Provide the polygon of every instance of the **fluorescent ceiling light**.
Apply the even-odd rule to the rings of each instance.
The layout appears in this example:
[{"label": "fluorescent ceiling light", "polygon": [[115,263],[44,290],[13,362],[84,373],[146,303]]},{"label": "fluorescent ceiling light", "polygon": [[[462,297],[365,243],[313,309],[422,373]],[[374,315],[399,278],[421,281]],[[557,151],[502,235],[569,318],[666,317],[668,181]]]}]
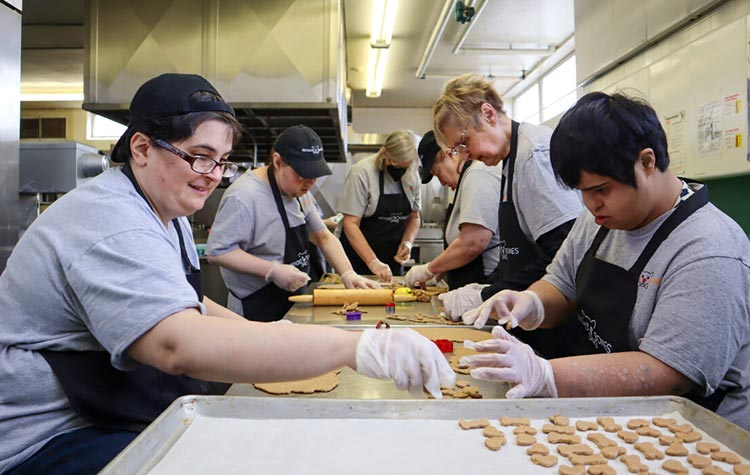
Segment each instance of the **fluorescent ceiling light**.
[{"label": "fluorescent ceiling light", "polygon": [[21,93],[20,98],[22,102],[54,101],[77,101],[79,102],[84,100],[84,93]]},{"label": "fluorescent ceiling light", "polygon": [[388,48],[371,48],[369,54],[368,77],[366,93],[366,97],[374,98],[375,97],[379,97],[381,94],[388,57]]},{"label": "fluorescent ceiling light", "polygon": [[392,36],[396,15],[398,0],[376,0],[374,6],[371,39],[371,47],[383,47],[387,48],[390,44]]}]

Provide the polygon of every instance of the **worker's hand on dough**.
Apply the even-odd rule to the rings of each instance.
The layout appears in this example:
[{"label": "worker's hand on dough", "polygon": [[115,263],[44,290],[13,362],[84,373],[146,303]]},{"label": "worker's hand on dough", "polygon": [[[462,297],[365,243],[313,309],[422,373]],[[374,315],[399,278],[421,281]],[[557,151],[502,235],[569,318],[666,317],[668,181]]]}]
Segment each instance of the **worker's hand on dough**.
[{"label": "worker's hand on dough", "polygon": [[429,263],[412,266],[411,268],[407,273],[405,277],[405,282],[406,286],[410,287],[414,287],[418,283],[422,284],[430,280],[435,276],[428,268]]},{"label": "worker's hand on dough", "polygon": [[292,266],[291,265],[274,262],[272,266],[266,274],[264,279],[267,281],[271,281],[279,287],[289,292],[293,292],[306,285],[310,278],[307,274]]},{"label": "worker's hand on dough", "polygon": [[466,312],[462,316],[463,322],[468,325],[472,324],[477,328],[483,328],[492,314],[498,320],[498,324],[510,323],[511,329],[519,326],[525,330],[533,330],[539,327],[544,319],[545,314],[544,307],[539,297],[535,292],[528,290],[521,292],[505,289],[494,295],[477,308]]},{"label": "worker's hand on dough", "polygon": [[484,284],[471,283],[457,289],[447,292],[438,295],[438,299],[443,303],[445,314],[454,321],[459,321],[464,313],[481,305],[483,301],[482,299],[481,292],[488,285]]},{"label": "worker's hand on dough", "polygon": [[559,397],[551,364],[546,360],[536,355],[530,346],[518,340],[507,332],[500,326],[495,326],[492,332],[494,339],[487,340],[476,343],[469,341],[464,341],[464,347],[476,350],[484,354],[465,356],[460,359],[459,365],[471,367],[470,375],[476,379],[506,382],[512,386],[505,396],[509,399],[532,397]]},{"label": "worker's hand on dough", "polygon": [[355,288],[360,289],[380,289],[381,287],[379,283],[370,279],[368,279],[355,273],[352,269],[348,271],[344,272],[341,276],[342,281],[347,289]]},{"label": "worker's hand on dough", "polygon": [[443,355],[433,342],[411,329],[392,329],[370,329],[363,331],[356,349],[356,369],[358,373],[374,378],[393,379],[398,389],[407,389],[414,395],[420,395],[424,388],[435,398],[441,399],[441,386],[451,387],[455,384],[456,376]]},{"label": "worker's hand on dough", "polygon": [[410,259],[411,255],[412,243],[408,241],[402,241],[400,244],[396,254],[393,259],[400,264],[402,264]]},{"label": "worker's hand on dough", "polygon": [[375,258],[368,265],[369,270],[377,277],[383,282],[391,282],[392,278],[392,271],[388,265]]}]

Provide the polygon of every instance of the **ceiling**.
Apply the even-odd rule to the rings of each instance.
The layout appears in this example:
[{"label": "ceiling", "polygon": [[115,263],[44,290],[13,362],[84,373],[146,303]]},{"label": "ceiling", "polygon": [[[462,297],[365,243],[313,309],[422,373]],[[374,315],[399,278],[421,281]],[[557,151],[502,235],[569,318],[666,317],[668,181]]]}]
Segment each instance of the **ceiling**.
[{"label": "ceiling", "polygon": [[[496,88],[506,100],[521,92],[537,72],[572,51],[574,22],[573,0],[471,0],[464,2],[475,8],[476,13],[471,22],[463,24],[455,20],[455,0],[400,0],[398,7],[382,94],[379,98],[367,98],[365,94],[372,13],[376,0],[342,0],[345,28],[347,72],[347,82],[351,92],[350,106],[356,109],[377,108],[429,108],[438,96],[444,83],[450,78],[466,72],[478,73],[494,78]],[[21,80],[22,93],[56,92],[82,95],[84,59],[83,49],[87,11],[86,0],[24,0],[23,5],[22,71]],[[23,103],[23,108],[80,107],[79,101]],[[425,52],[432,36],[436,38],[434,51],[428,61]],[[258,138],[264,136],[259,129],[270,124],[255,124]],[[267,142],[273,143],[274,133],[267,133]]]}]

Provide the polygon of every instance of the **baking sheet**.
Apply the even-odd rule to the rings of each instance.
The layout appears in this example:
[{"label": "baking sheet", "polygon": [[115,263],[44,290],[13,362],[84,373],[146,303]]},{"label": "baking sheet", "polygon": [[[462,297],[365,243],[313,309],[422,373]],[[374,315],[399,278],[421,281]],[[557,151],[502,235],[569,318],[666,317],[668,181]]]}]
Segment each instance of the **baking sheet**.
[{"label": "baking sheet", "polygon": [[[750,433],[685,399],[676,397],[500,400],[400,401],[321,400],[278,398],[214,397],[180,398],[110,464],[102,474],[126,474],[247,473],[251,471],[266,473],[355,473],[372,474],[413,472],[497,474],[500,467],[508,473],[557,474],[558,466],[548,469],[531,465],[523,447],[516,446],[512,428],[503,428],[509,443],[497,453],[484,448],[481,431],[462,431],[457,424],[457,420],[487,417],[497,428],[499,416],[529,417],[539,429],[551,415],[560,413],[573,419],[595,420],[595,416],[611,416],[621,423],[633,417],[678,416],[692,423],[709,438],[745,457],[750,453]],[[609,464],[620,472],[625,472],[625,466],[615,460]],[[660,462],[648,462],[652,470],[663,472]],[[637,453],[613,435],[608,433],[631,453]],[[694,454],[696,444],[685,444]],[[729,465],[713,462],[727,470]],[[541,443],[546,437],[537,436]],[[700,472],[691,468],[691,474]]]}]

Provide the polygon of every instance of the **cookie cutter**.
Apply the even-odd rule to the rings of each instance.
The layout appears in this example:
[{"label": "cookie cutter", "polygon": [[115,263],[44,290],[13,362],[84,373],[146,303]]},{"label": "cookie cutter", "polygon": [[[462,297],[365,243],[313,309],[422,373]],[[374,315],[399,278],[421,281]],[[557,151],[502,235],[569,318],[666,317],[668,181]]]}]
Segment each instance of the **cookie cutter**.
[{"label": "cookie cutter", "polygon": [[376,324],[375,328],[378,329],[388,329],[391,327],[389,323],[385,321],[381,320]]}]

